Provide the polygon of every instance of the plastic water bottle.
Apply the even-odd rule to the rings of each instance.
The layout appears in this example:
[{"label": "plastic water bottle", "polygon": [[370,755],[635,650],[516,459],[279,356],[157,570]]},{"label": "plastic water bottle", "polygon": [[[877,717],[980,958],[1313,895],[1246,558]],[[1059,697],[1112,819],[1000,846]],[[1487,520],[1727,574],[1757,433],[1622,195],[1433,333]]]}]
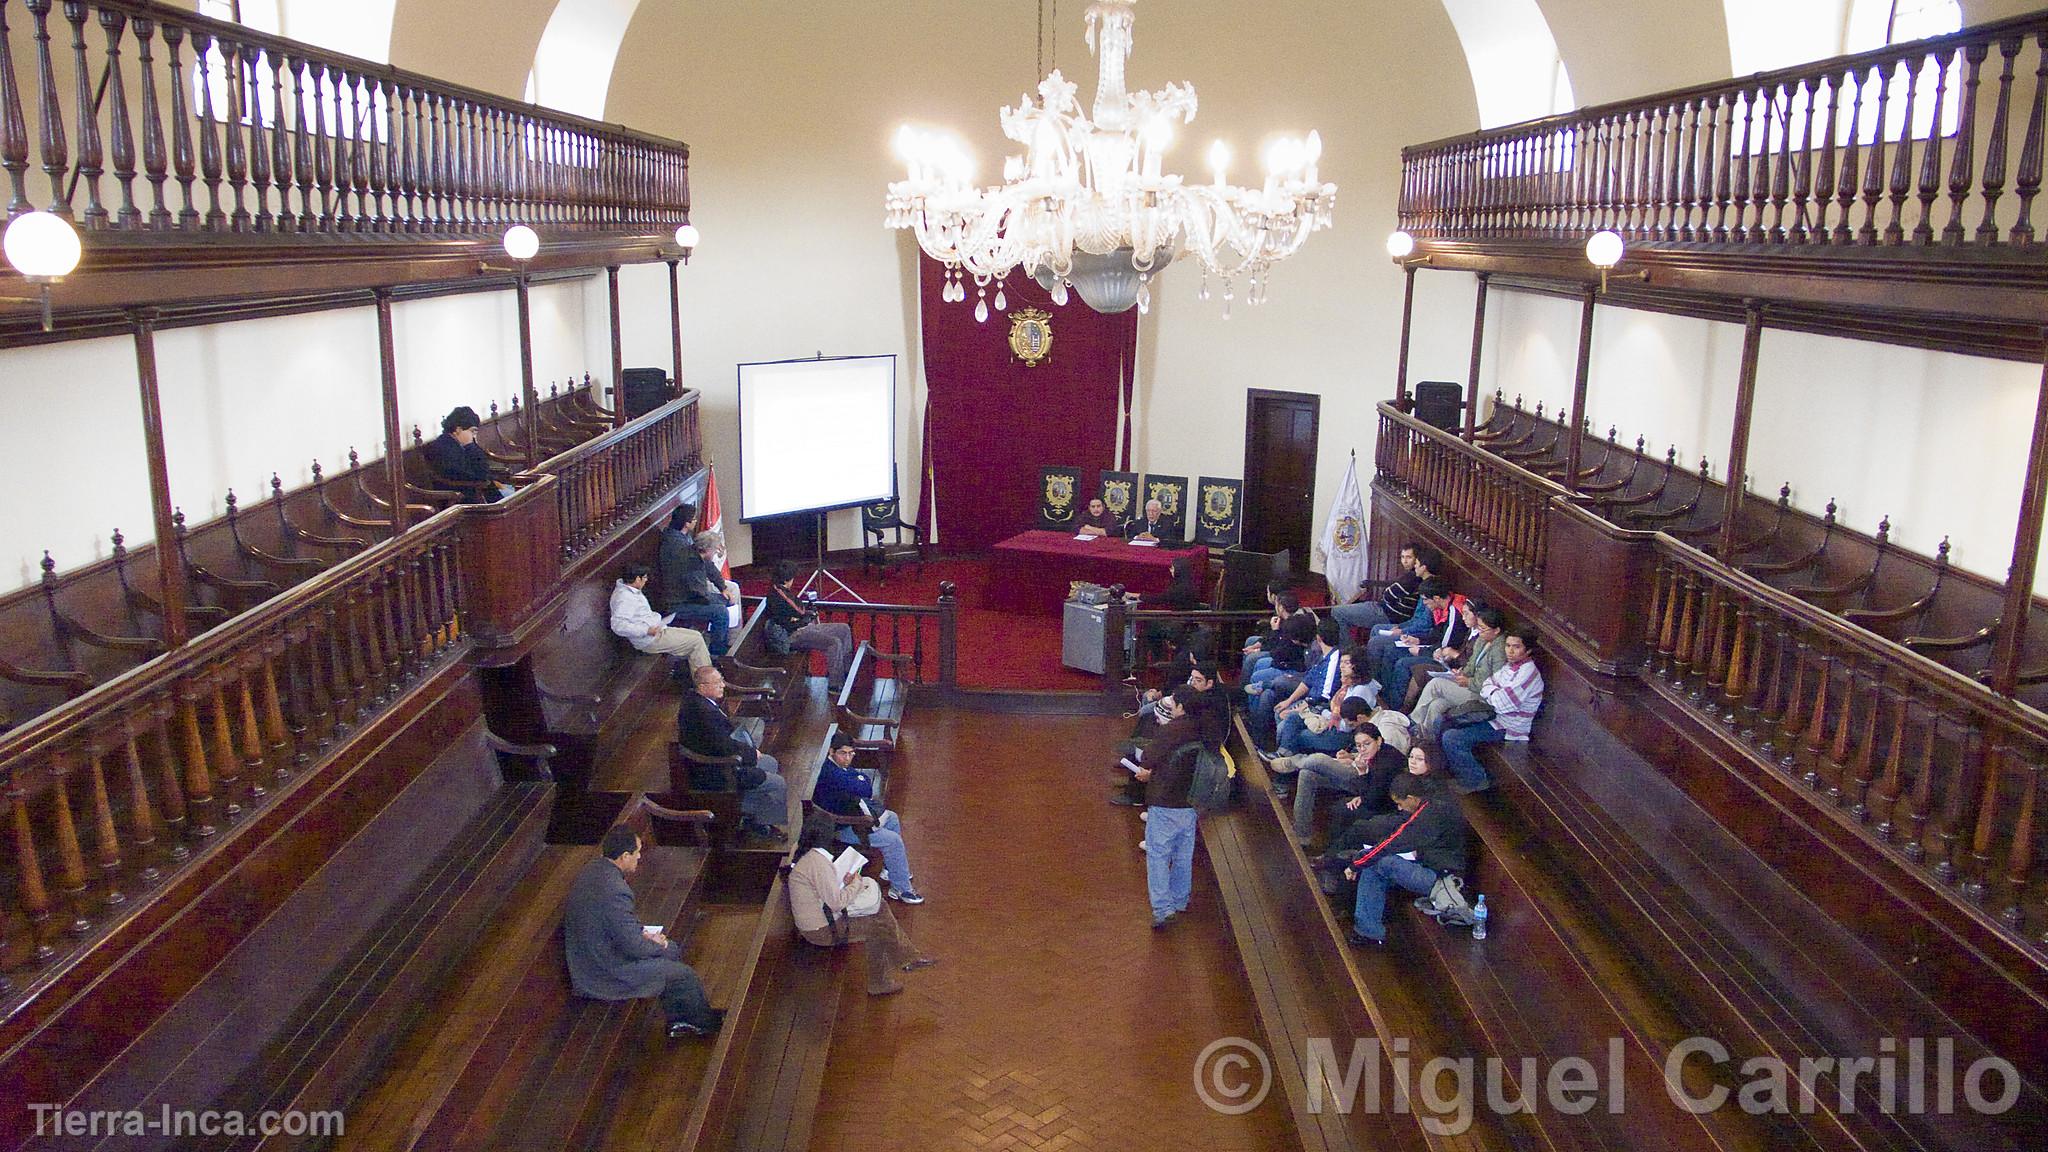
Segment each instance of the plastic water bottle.
[{"label": "plastic water bottle", "polygon": [[1474,940],[1482,940],[1486,938],[1489,915],[1485,895],[1481,893],[1473,910],[1475,922],[1473,927],[1472,936]]}]

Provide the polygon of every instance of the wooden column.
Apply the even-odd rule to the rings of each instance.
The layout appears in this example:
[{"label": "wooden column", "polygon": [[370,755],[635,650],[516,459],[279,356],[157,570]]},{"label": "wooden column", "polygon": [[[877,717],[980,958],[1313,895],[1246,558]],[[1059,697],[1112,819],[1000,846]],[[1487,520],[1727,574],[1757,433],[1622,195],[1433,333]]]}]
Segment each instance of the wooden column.
[{"label": "wooden column", "polygon": [[1568,416],[1569,424],[1565,484],[1570,491],[1577,491],[1583,445],[1592,338],[1597,295],[1589,286],[1584,295],[1573,395]]},{"label": "wooden column", "polygon": [[1394,402],[1395,406],[1405,412],[1411,409],[1408,397],[1407,384],[1411,323],[1416,267],[1413,263],[1404,265],[1404,297],[1402,309]]},{"label": "wooden column", "polygon": [[155,529],[155,552],[159,573],[160,597],[163,614],[163,638],[168,649],[180,647],[190,638],[185,612],[189,599],[182,556],[173,527],[174,507],[170,496],[154,342],[155,310],[132,311],[141,410]]},{"label": "wooden column", "polygon": [[619,292],[619,267],[607,267],[608,304],[609,303],[612,406],[615,427],[623,426],[628,418],[624,401],[621,314]]},{"label": "wooden column", "polygon": [[394,346],[391,290],[387,288],[374,289],[378,333],[384,430],[387,443],[386,463],[387,480],[392,496],[393,534],[405,531],[408,521],[408,502],[406,498]]},{"label": "wooden column", "polygon": [[680,396],[683,389],[683,369],[678,268],[678,261],[674,259],[667,260],[669,290],[671,309],[672,347],[672,395]]},{"label": "wooden column", "polygon": [[1752,426],[1752,416],[1763,319],[1762,306],[1754,300],[1745,301],[1745,327],[1731,442],[1724,478],[1727,490],[1718,540],[1717,555],[1725,563],[1732,563],[1739,514],[1744,495],[1747,450]]},{"label": "wooden column", "polygon": [[2001,616],[2001,624],[1994,642],[1992,661],[1992,687],[2000,694],[2009,696],[2015,691],[2023,659],[2029,611],[2041,544],[2043,511],[2048,509],[2048,349],[2044,349],[2044,373],[2037,401],[2028,466],[2022,490],[2018,525]]},{"label": "wooden column", "polygon": [[522,429],[528,468],[537,466],[539,459],[539,427],[537,411],[538,399],[534,382],[529,291],[528,279],[523,269],[517,276],[515,282],[519,352],[522,377],[522,403],[524,407]]},{"label": "wooden column", "polygon": [[1470,440],[1476,432],[1476,410],[1480,392],[1480,378],[1489,277],[1481,272],[1477,277],[1473,329],[1465,404],[1464,434]]}]

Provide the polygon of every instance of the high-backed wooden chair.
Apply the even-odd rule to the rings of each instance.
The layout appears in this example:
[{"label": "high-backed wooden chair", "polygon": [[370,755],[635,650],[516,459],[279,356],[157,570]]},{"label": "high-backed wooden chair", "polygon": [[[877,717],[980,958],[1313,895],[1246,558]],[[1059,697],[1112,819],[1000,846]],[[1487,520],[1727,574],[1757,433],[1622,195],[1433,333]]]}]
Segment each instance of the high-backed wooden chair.
[{"label": "high-backed wooden chair", "polygon": [[863,570],[880,569],[885,577],[889,569],[904,562],[921,565],[923,558],[924,537],[921,528],[902,520],[899,499],[892,498],[861,506],[863,539]]}]

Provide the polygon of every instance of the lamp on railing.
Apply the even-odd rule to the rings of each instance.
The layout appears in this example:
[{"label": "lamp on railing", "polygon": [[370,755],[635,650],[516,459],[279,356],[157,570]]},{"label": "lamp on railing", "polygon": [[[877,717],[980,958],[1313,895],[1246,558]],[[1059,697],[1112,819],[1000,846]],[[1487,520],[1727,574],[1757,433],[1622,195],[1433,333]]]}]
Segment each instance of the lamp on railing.
[{"label": "lamp on railing", "polygon": [[1424,265],[1431,264],[1433,257],[1426,255],[1414,258],[1413,253],[1416,246],[1415,238],[1405,230],[1396,230],[1390,234],[1386,242],[1386,249],[1389,256],[1402,267],[1406,268],[1417,264]]},{"label": "lamp on railing", "polygon": [[51,287],[76,268],[82,255],[80,238],[72,226],[62,218],[47,211],[32,211],[17,218],[7,226],[2,246],[8,261],[29,283],[39,289],[38,297],[41,305],[41,327],[44,332],[52,331]]},{"label": "lamp on railing", "polygon": [[1587,260],[1600,270],[1600,290],[1605,293],[1610,276],[1647,281],[1649,272],[1645,269],[1639,269],[1629,273],[1612,273],[1627,251],[1625,241],[1618,233],[1611,230],[1603,230],[1596,233],[1587,240],[1585,248]]},{"label": "lamp on railing", "polygon": [[522,224],[512,226],[505,231],[502,242],[505,252],[515,260],[523,264],[533,258],[539,250],[539,237],[533,229]]},{"label": "lamp on railing", "polygon": [[693,224],[685,223],[677,228],[674,233],[674,239],[677,246],[681,251],[681,259],[686,265],[693,251],[700,239],[700,232]]}]

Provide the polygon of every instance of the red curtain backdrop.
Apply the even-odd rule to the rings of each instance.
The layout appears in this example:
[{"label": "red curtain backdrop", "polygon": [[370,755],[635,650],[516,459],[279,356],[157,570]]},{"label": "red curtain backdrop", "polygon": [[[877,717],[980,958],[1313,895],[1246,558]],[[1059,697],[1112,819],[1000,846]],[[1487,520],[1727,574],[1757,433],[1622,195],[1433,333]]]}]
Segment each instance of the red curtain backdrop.
[{"label": "red curtain backdrop", "polygon": [[[994,310],[995,285],[989,287],[990,313],[985,324],[975,321],[975,288],[969,279],[964,303],[943,303],[944,266],[921,256],[921,325],[928,394],[923,439],[927,480],[918,518],[929,528],[936,517],[940,545],[948,551],[981,549],[1037,524],[1039,468],[1068,465],[1082,470],[1084,500],[1100,470],[1116,468],[1120,384],[1136,361],[1137,309],[1119,315],[1098,315],[1073,294],[1066,306],[1054,306],[1046,292],[1018,270],[1005,283],[1008,311]],[[1027,307],[1052,314],[1051,355],[1033,368],[1011,354],[1008,343],[1012,314]]]}]

